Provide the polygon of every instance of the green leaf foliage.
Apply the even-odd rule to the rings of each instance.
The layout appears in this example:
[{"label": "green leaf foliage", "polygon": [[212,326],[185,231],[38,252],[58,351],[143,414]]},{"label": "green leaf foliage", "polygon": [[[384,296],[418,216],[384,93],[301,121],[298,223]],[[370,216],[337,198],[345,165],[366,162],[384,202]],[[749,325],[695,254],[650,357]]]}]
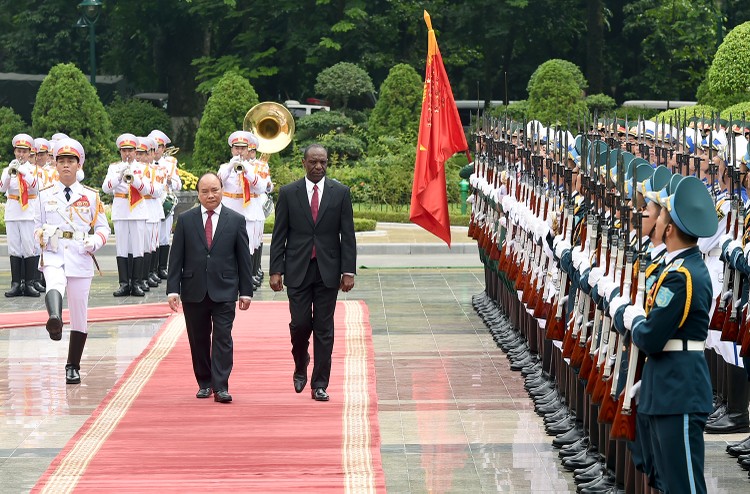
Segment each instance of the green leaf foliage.
[{"label": "green leaf foliage", "polygon": [[528,115],[529,109],[528,100],[520,100],[511,103],[506,106],[498,106],[491,109],[489,114],[493,117],[498,118],[503,118],[507,115],[508,119],[521,120]]},{"label": "green leaf foliage", "polygon": [[315,86],[315,91],[331,101],[335,105],[345,109],[350,98],[373,92],[374,88],[372,81],[369,75],[365,70],[354,64],[347,62],[340,62],[325,69],[318,74]]},{"label": "green leaf foliage", "polygon": [[731,115],[733,120],[741,119],[745,118],[750,123],[750,97],[748,100],[731,106],[726,108],[722,112],[722,117],[727,118]]},{"label": "green leaf foliage", "polygon": [[371,114],[368,129],[370,140],[375,140],[381,136],[395,136],[402,135],[406,138],[416,139],[418,133],[423,91],[423,84],[422,79],[414,68],[406,64],[399,64],[390,69],[388,76],[380,87],[379,98]]},{"label": "green leaf foliage", "polygon": [[230,154],[228,147],[227,140],[231,133],[242,128],[244,118],[249,109],[258,103],[258,95],[247,79],[234,72],[227,72],[215,86],[206,104],[196,136],[193,157],[193,172],[197,174],[210,170],[215,170],[223,163],[228,161]]},{"label": "green leaf foliage", "polygon": [[85,182],[96,188],[100,186],[106,174],[107,167],[116,158],[116,147],[110,119],[94,88],[79,69],[72,64],[58,64],[51,69],[39,88],[32,114],[33,136],[44,136],[48,138],[54,133],[61,132],[80,141],[84,148],[86,155],[84,166],[86,177]]},{"label": "green leaf foliage", "polygon": [[136,99],[123,99],[118,97],[110,104],[106,108],[113,126],[114,135],[118,136],[123,133],[131,133],[137,136],[145,136],[155,129],[163,131],[173,140],[174,136],[171,121],[165,110],[156,107],[152,104],[148,102]]},{"label": "green leaf foliage", "polygon": [[633,107],[630,106],[626,107],[621,107],[616,109],[614,113],[618,119],[628,120],[628,122],[636,122],[639,118],[646,119],[650,119],[659,113],[658,109],[647,108],[643,107]]},{"label": "green leaf foliage", "polygon": [[14,112],[11,108],[5,107],[0,107],[0,162],[1,166],[14,159],[12,140],[14,136],[20,133],[28,132],[27,126],[20,116]]},{"label": "green leaf foliage", "polygon": [[717,108],[707,105],[694,105],[663,111],[651,119],[660,122],[663,120],[669,122],[671,118],[674,123],[678,120],[682,122],[687,122],[689,118],[694,116],[701,117],[705,116],[708,118],[719,110]]},{"label": "green leaf foliage", "polygon": [[553,59],[542,63],[530,78],[528,86],[529,96],[528,100],[529,108],[528,116],[533,119],[537,119],[546,124],[566,121],[569,115],[583,114],[588,110],[583,98],[583,88],[586,84],[583,76],[577,66],[565,60]]},{"label": "green leaf foliage", "polygon": [[338,131],[349,132],[354,126],[352,119],[337,111],[320,111],[304,116],[296,122],[295,138],[302,147],[312,141],[317,141],[320,136],[327,134],[332,131]]},{"label": "green leaf foliage", "polygon": [[328,151],[330,161],[329,166],[336,166],[344,162],[353,160],[357,160],[363,156],[365,148],[365,142],[354,134],[345,134],[332,131],[320,137],[319,141]]},{"label": "green leaf foliage", "polygon": [[709,91],[715,95],[731,95],[750,92],[750,20],[736,27],[727,35],[717,51],[708,73]]},{"label": "green leaf foliage", "polygon": [[586,97],[585,102],[589,110],[593,115],[594,111],[600,115],[611,112],[617,107],[616,101],[610,96],[603,94],[594,94]]}]

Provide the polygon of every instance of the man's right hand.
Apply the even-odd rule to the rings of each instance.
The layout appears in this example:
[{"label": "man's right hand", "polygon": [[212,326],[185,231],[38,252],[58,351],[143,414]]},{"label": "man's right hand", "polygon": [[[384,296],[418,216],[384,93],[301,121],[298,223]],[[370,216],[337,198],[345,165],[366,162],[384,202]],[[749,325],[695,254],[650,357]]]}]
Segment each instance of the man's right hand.
[{"label": "man's right hand", "polygon": [[272,290],[277,292],[282,291],[283,287],[283,281],[281,273],[272,273],[270,277],[269,283]]},{"label": "man's right hand", "polygon": [[172,295],[168,297],[168,303],[171,309],[175,312],[177,312],[179,308],[180,304],[180,299],[179,295]]}]

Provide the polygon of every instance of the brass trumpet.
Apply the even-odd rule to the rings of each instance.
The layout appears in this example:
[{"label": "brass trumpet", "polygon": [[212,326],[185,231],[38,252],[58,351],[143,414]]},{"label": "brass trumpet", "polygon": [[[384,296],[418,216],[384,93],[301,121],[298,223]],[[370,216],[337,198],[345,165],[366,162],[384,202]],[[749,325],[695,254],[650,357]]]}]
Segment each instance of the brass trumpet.
[{"label": "brass trumpet", "polygon": [[180,148],[175,146],[171,146],[167,148],[163,151],[163,156],[170,156],[168,157],[174,156],[179,152]]},{"label": "brass trumpet", "polygon": [[13,178],[17,177],[20,164],[18,160],[12,160],[8,167],[9,172],[8,172],[10,177]]},{"label": "brass trumpet", "polygon": [[128,164],[121,170],[121,180],[127,184],[131,184],[133,181],[134,177],[131,168],[130,163],[126,163]]}]

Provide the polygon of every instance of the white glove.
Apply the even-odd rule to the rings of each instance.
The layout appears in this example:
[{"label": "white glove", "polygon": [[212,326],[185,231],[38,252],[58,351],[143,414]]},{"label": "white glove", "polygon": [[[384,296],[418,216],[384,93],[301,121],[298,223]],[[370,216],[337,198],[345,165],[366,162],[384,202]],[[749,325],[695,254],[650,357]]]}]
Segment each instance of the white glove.
[{"label": "white glove", "polygon": [[609,313],[611,318],[614,318],[617,311],[622,307],[630,304],[630,299],[620,295],[619,295],[610,301],[609,308]]},{"label": "white glove", "polygon": [[561,257],[565,250],[570,250],[571,246],[570,242],[564,239],[563,239],[559,241],[555,247],[555,254],[558,259],[561,258]]},{"label": "white glove", "polygon": [[562,234],[559,234],[555,236],[552,243],[553,247],[553,249],[556,249],[557,244],[564,239]]},{"label": "white glove", "polygon": [[635,399],[636,404],[639,404],[639,394],[641,385],[641,381],[639,380],[638,382],[634,383],[635,384],[631,387],[630,392],[628,398],[632,400],[633,399]]},{"label": "white glove", "polygon": [[590,288],[594,288],[604,275],[605,271],[604,267],[593,267],[589,272],[588,281]]},{"label": "white glove", "polygon": [[507,220],[505,216],[502,216],[499,221],[502,227],[507,229]]},{"label": "white glove", "polygon": [[645,316],[645,312],[643,308],[639,305],[631,305],[624,309],[623,316],[623,323],[626,329],[632,330],[632,325],[635,318],[639,316]]},{"label": "white glove", "polygon": [[580,271],[579,267],[580,267],[582,261],[584,260],[585,256],[580,250],[577,249],[572,252],[572,262],[573,266],[575,269]]},{"label": "white glove", "polygon": [[582,274],[584,273],[591,268],[591,265],[589,259],[585,254],[581,254],[582,259],[581,259],[578,267],[578,271]]},{"label": "white glove", "polygon": [[733,291],[730,289],[723,293],[721,299],[723,302],[727,302],[731,299],[733,295]]},{"label": "white glove", "polygon": [[96,249],[97,248],[95,235],[87,235],[84,239],[83,244],[85,252],[93,253]]},{"label": "white glove", "polygon": [[606,277],[601,280],[600,284],[606,280],[607,282],[604,287],[603,292],[607,300],[610,300],[613,294],[616,290],[619,291],[619,284]]},{"label": "white glove", "polygon": [[733,241],[733,236],[727,233],[725,233],[720,237],[719,242],[719,246],[722,247],[729,241]]},{"label": "white glove", "polygon": [[50,238],[54,237],[59,229],[59,227],[55,225],[44,224],[41,229],[43,236],[43,242],[48,243]]}]

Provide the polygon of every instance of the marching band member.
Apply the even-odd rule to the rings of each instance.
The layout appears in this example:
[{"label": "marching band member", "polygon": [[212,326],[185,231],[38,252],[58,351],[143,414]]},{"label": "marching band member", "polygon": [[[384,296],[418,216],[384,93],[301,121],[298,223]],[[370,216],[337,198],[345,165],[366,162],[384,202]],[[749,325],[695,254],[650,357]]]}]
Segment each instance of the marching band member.
[{"label": "marching band member", "polygon": [[158,165],[162,170],[161,175],[164,179],[164,184],[165,193],[163,197],[162,205],[165,217],[159,224],[158,255],[158,278],[167,280],[167,270],[172,228],[174,217],[173,211],[176,204],[176,199],[172,193],[180,191],[182,186],[181,180],[178,172],[177,159],[173,156],[164,156],[165,147],[172,142],[165,133],[159,130],[153,130],[148,136],[156,141],[157,146],[154,157]]},{"label": "marching band member", "polygon": [[63,327],[62,314],[63,295],[66,294],[70,313],[70,341],[65,375],[67,384],[80,384],[80,363],[87,336],[87,312],[90,287],[96,261],[93,254],[107,242],[110,230],[101,200],[97,191],[77,182],[76,172],[85,162],[85,153],[81,144],[73,139],[61,139],[55,144],[54,153],[59,178],[40,192],[40,207],[35,218],[35,229],[32,237],[41,245],[43,256],[40,260],[40,267],[44,272],[48,287],[45,302],[49,317],[45,326],[52,340],[61,340]]}]

